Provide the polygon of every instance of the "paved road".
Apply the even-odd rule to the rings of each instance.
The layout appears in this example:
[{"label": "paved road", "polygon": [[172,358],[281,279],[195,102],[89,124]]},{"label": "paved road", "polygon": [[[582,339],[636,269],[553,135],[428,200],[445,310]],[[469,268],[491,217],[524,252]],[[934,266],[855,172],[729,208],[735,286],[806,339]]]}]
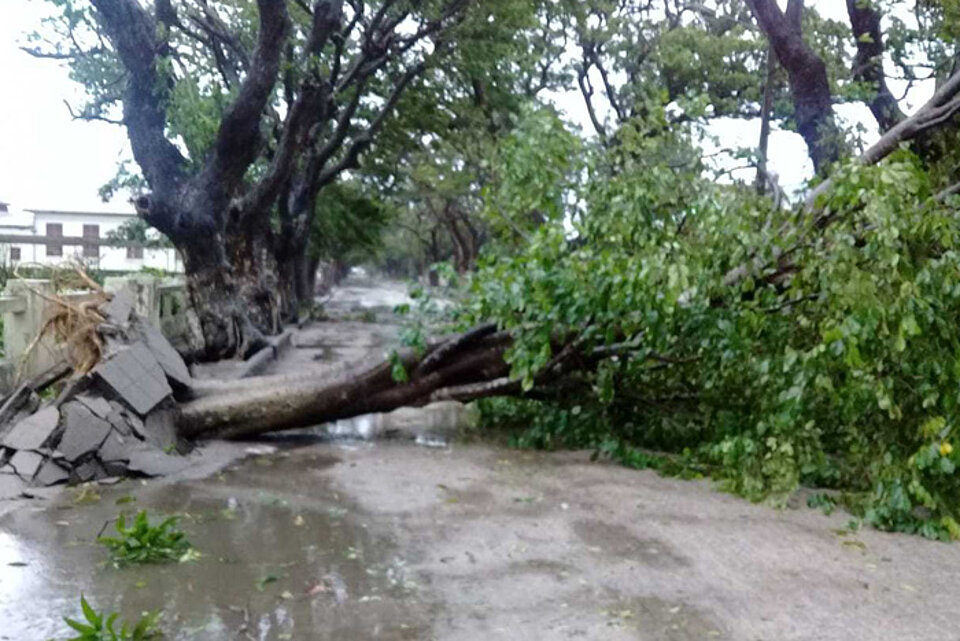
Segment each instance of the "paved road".
[{"label": "paved road", "polygon": [[[679,481],[589,461],[586,454],[529,454],[482,445],[429,448],[394,443],[360,444],[326,443],[256,457],[207,479],[173,483],[126,483],[102,490],[99,502],[75,506],[68,495],[41,509],[16,510],[0,518],[0,640],[41,641],[61,631],[59,615],[73,611],[80,591],[96,603],[133,615],[146,609],[163,608],[170,640],[260,639],[337,640],[365,639],[469,641],[563,639],[677,641],[720,639],[754,641],[866,640],[885,641],[956,639],[955,607],[960,595],[960,547],[871,531],[845,534],[843,515],[828,517],[809,509],[776,511],[715,492],[707,483]],[[104,566],[104,551],[91,543],[104,522],[116,515],[118,497],[134,496],[132,507],[185,515],[184,527],[204,557],[188,564],[119,570]]]},{"label": "paved road", "polygon": [[[424,448],[408,443],[315,442],[305,446],[301,437],[215,473],[219,463],[236,455],[210,452],[211,465],[188,479],[125,483],[99,490],[99,499],[77,504],[72,493],[0,512],[0,639],[42,641],[64,632],[59,616],[75,612],[81,591],[97,604],[132,616],[146,609],[164,609],[169,640],[405,640],[474,641],[568,639],[674,641],[722,639],[737,641],[952,641],[960,639],[955,613],[960,597],[960,547],[907,536],[845,529],[848,517],[805,509],[778,511],[717,492],[706,482],[686,482],[590,461],[584,453],[533,454],[476,443]],[[105,523],[123,509],[182,514],[184,528],[203,556],[188,564],[119,570],[105,565],[104,551],[92,542]],[[279,373],[331,364],[385,350],[396,338],[381,324],[352,322],[311,329],[296,338],[303,347],[278,364]]]}]

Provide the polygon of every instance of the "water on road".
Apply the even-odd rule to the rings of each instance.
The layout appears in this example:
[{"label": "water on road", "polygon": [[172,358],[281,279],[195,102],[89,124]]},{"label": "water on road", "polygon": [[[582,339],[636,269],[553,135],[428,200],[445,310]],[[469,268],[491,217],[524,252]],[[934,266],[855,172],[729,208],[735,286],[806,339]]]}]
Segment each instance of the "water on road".
[{"label": "water on road", "polygon": [[[463,419],[452,406],[423,413],[406,409],[386,417],[365,417],[271,442],[282,447],[207,445],[207,465],[178,480],[127,481],[78,496],[72,490],[46,499],[0,504],[0,640],[28,641],[69,638],[61,616],[78,616],[80,593],[98,607],[133,619],[146,610],[162,610],[166,638],[177,641],[388,640],[484,641],[514,640],[777,641],[941,641],[957,637],[954,615],[960,595],[960,546],[871,531],[852,531],[839,511],[828,517],[804,507],[779,511],[716,492],[708,482],[682,481],[590,461],[588,453],[537,454],[449,439]],[[356,300],[374,300],[380,309],[399,300],[401,287],[372,288],[352,285],[329,307],[351,317],[306,328],[293,338],[296,347],[271,367],[273,373],[325,373],[346,362],[383,355],[397,344],[396,326],[353,319]],[[175,514],[201,556],[187,563],[115,569],[95,538],[121,511],[131,515],[142,508],[157,516]],[[433,448],[414,445],[413,435]],[[376,440],[399,433],[405,439]],[[244,448],[253,456],[237,461]]]}]

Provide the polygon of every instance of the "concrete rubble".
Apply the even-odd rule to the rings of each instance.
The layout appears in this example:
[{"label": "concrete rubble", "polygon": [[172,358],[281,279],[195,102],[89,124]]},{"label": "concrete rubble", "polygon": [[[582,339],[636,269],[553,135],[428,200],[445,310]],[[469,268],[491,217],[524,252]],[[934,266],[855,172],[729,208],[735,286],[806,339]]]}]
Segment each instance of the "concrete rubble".
[{"label": "concrete rubble", "polygon": [[177,436],[174,391],[187,389],[191,383],[189,371],[182,358],[157,328],[135,314],[129,292],[121,292],[100,308],[108,320],[101,327],[107,348],[103,359],[91,373],[65,387],[59,398],[42,404],[32,391],[17,390],[8,400],[0,417],[0,500],[29,495],[31,489],[63,483],[73,484],[126,476],[160,476],[180,471],[188,465],[188,445]]}]

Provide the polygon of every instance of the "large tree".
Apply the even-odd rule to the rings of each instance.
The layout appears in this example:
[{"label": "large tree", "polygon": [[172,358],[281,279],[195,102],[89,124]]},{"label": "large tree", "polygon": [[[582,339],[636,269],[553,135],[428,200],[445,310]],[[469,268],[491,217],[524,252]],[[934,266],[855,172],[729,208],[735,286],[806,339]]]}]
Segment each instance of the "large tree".
[{"label": "large tree", "polygon": [[373,144],[404,93],[426,70],[454,52],[458,28],[495,20],[496,11],[510,3],[480,3],[473,1],[345,0],[245,0],[241,2],[105,0],[58,2],[59,14],[50,24],[58,36],[28,47],[36,55],[70,60],[73,77],[86,85],[91,99],[78,112],[78,116],[123,122],[145,184],[135,204],[141,217],[165,234],[183,254],[198,332],[203,338],[202,356],[213,358],[248,352],[262,343],[264,333],[277,329],[284,301],[288,310],[296,308],[297,297],[311,294],[307,243],[320,189],[359,166],[361,155]]}]

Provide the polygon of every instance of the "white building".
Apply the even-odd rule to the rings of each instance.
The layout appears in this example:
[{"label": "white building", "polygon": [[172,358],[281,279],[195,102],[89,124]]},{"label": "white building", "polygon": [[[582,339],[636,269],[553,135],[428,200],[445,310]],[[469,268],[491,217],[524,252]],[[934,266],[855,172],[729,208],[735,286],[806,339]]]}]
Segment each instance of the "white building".
[{"label": "white building", "polygon": [[[44,210],[18,210],[6,203],[0,202],[0,244],[0,261],[11,265],[22,264],[56,265],[71,261],[77,261],[100,270],[114,272],[138,272],[145,267],[162,270],[169,273],[183,273],[183,262],[174,248],[111,247],[77,242],[53,243],[49,239],[66,238],[99,240],[128,221],[135,219],[137,215],[130,213],[86,212]],[[11,242],[8,236],[46,237],[48,242]]]}]

